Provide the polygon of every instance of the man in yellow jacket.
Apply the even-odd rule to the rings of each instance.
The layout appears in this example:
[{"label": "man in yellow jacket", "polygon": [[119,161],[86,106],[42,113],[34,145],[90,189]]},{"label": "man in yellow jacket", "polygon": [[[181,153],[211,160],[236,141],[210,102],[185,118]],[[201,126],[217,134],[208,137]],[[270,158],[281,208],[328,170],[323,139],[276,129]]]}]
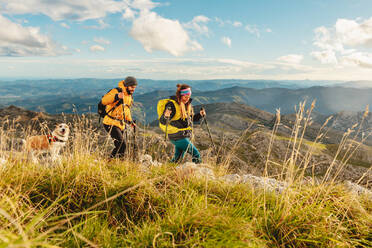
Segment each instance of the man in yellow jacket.
[{"label": "man in yellow jacket", "polygon": [[133,103],[133,98],[132,96],[137,86],[137,80],[133,77],[129,76],[123,80],[118,83],[118,88],[111,89],[102,99],[102,104],[106,106],[106,113],[108,113],[103,120],[103,124],[105,129],[110,135],[114,142],[115,147],[112,151],[110,158],[123,157],[126,149],[126,144],[124,138],[124,131],[127,124],[131,125],[134,129],[136,124],[133,121],[130,108]]}]

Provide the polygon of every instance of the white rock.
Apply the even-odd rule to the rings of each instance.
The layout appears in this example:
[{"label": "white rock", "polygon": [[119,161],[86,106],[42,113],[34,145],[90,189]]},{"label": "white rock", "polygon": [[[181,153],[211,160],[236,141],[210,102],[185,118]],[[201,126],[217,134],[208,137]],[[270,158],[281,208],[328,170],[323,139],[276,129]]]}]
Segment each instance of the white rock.
[{"label": "white rock", "polygon": [[195,170],[196,174],[198,174],[200,176],[204,176],[210,179],[215,179],[215,176],[213,170],[209,169],[211,168],[203,167],[197,167]]},{"label": "white rock", "polygon": [[186,163],[178,165],[176,168],[176,169],[181,170],[188,170],[192,172],[196,177],[205,177],[211,180],[215,180],[215,176],[213,170],[210,168],[208,168],[208,165],[204,164],[196,164],[192,162],[186,162]]},{"label": "white rock", "polygon": [[154,166],[160,166],[163,164],[155,160],[153,162],[151,155],[147,154],[144,154],[140,156],[139,161],[140,164],[142,169],[145,171],[148,171],[149,167]]},{"label": "white rock", "polygon": [[241,181],[241,176],[237,174],[227,174],[229,175],[225,175],[219,178],[222,179],[224,181],[231,183],[237,183]]},{"label": "white rock", "polygon": [[140,163],[152,164],[152,159],[151,155],[147,154],[142,154],[144,155],[141,155],[139,159]]},{"label": "white rock", "polygon": [[345,184],[346,187],[352,192],[357,195],[367,195],[371,200],[372,198],[372,191],[359,185],[354,183],[350,181],[346,181]]},{"label": "white rock", "polygon": [[194,163],[192,162],[186,162],[186,163],[178,165],[176,168],[177,169],[194,169],[198,166]]},{"label": "white rock", "polygon": [[258,188],[264,188],[270,191],[274,191],[278,193],[281,193],[287,187],[286,183],[270,178],[260,177],[255,176],[250,174],[247,174],[242,176],[242,183],[248,183],[252,184],[253,187]]}]

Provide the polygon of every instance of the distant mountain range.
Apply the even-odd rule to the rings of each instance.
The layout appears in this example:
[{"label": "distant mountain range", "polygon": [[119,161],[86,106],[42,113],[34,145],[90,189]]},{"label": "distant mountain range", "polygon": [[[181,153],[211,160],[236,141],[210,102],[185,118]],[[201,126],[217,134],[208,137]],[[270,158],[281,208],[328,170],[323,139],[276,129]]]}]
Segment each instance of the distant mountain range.
[{"label": "distant mountain range", "polygon": [[[316,86],[305,88],[299,86],[312,85],[315,81],[285,81],[251,80],[182,80],[192,86],[193,92],[194,105],[216,103],[239,103],[254,107],[273,114],[279,108],[282,114],[289,114],[294,112],[294,107],[300,102],[306,100],[308,105],[316,98],[316,104],[315,111],[321,116],[326,116],[343,111],[358,112],[363,111],[367,105],[372,106],[372,88],[358,88],[363,85],[368,86],[370,82],[349,82],[335,86]],[[95,112],[99,99],[110,89],[117,86],[119,79],[67,79],[65,80],[47,80],[0,82],[0,106],[16,105],[30,110],[47,112],[52,114],[61,113],[73,113],[75,109],[78,113]],[[143,121],[150,122],[157,118],[156,109],[156,104],[158,100],[174,94],[178,81],[152,80],[141,79],[134,96],[135,104],[133,110],[137,119]],[[335,82],[319,82],[317,84],[334,84]],[[349,88],[354,84],[357,88]]]},{"label": "distant mountain range", "polygon": [[[193,87],[194,90],[199,91],[208,91],[239,86],[258,89],[269,88],[287,88],[292,89],[305,88],[315,86],[331,86],[340,83],[339,81],[321,81],[299,80],[251,80],[229,79],[197,80],[162,80],[138,79],[139,83],[136,91],[140,94],[156,90],[173,89],[175,88],[177,83],[186,83]],[[116,86],[121,79],[106,79],[84,78],[78,79],[58,79],[28,80],[0,81],[0,91],[2,96],[5,93],[20,93],[24,94],[32,92],[38,94],[45,92],[49,93],[54,92],[66,93],[70,94],[83,92],[88,93],[91,91],[104,91]],[[66,91],[60,92],[61,89]],[[24,92],[21,91],[22,88]]]},{"label": "distant mountain range", "polygon": [[193,96],[195,100],[202,103],[223,102],[238,102],[264,110],[273,113],[280,108],[282,114],[294,113],[294,106],[300,102],[306,100],[310,105],[313,100],[316,100],[316,111],[322,114],[331,114],[343,111],[363,111],[367,105],[372,106],[372,89],[359,89],[339,87],[314,87],[299,89],[271,88],[265,89],[253,89],[235,86],[231,88],[208,92],[196,93]]},{"label": "distant mountain range", "polygon": [[350,82],[347,82],[339,84],[339,86],[343,87],[356,88],[372,88],[372,81],[354,81]]},{"label": "distant mountain range", "polygon": [[[358,89],[338,87],[313,87],[301,89],[270,88],[264,89],[254,89],[236,86],[235,87],[211,91],[193,93],[193,100],[194,105],[203,104],[227,102],[232,102],[245,104],[271,113],[275,113],[276,109],[280,109],[282,114],[289,114],[294,112],[294,107],[302,101],[306,100],[309,106],[313,100],[316,100],[315,111],[326,116],[343,111],[350,111],[354,112],[363,111],[367,105],[372,106],[372,89]],[[149,121],[156,119],[156,102],[160,99],[173,95],[175,91],[154,91],[154,92],[143,94],[135,97],[136,102],[146,111],[146,120]]]},{"label": "distant mountain range", "polygon": [[[274,114],[277,108],[284,114],[294,113],[294,106],[305,99],[309,105],[316,98],[315,111],[322,115],[328,115],[344,111],[359,112],[364,110],[367,105],[372,106],[372,88],[354,88],[334,86],[322,87],[318,86],[306,88],[298,88],[292,89],[280,87],[270,88],[261,87],[279,85],[275,82],[263,81],[260,89],[258,86],[259,82],[232,80],[225,85],[222,81],[189,81],[193,86],[193,105],[226,102],[233,102],[248,105]],[[71,113],[75,110],[79,113],[96,112],[97,103],[101,97],[107,90],[116,86],[118,80],[104,80],[82,79],[80,80],[61,80],[37,82],[33,81],[0,83],[0,106],[16,105],[35,111],[41,111],[54,114],[63,112]],[[135,102],[134,112],[138,119],[149,122],[157,118],[156,109],[156,104],[158,100],[174,94],[176,81],[162,81],[142,80],[134,96]],[[225,87],[234,83],[235,81],[239,84],[257,85],[257,88],[250,88],[239,86]]]},{"label": "distant mountain range", "polygon": [[[45,111],[51,113],[62,113],[60,112],[72,113],[74,106],[81,112],[86,112],[95,107],[97,100],[110,89],[117,87],[118,83],[121,79],[98,79],[82,78],[80,79],[63,79],[0,81],[0,106],[7,106],[12,104],[34,110],[39,111]],[[175,81],[169,80],[160,80],[138,79],[139,83],[136,90],[136,96],[155,91],[176,90],[177,83],[187,83],[192,87],[194,92],[210,91],[238,86],[260,89],[274,87],[295,89],[307,86],[301,81],[279,81],[257,80],[237,80],[233,79],[215,80],[179,80]]]}]

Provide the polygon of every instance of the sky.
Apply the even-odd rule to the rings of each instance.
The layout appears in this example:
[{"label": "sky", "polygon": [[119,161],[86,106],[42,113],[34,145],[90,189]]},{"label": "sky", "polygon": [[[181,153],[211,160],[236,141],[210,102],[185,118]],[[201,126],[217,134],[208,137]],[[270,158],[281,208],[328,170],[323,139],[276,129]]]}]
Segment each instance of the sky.
[{"label": "sky", "polygon": [[129,75],[139,78],[176,80],[185,79],[257,79],[280,80],[338,80],[343,81],[372,80],[372,0],[366,0],[205,0],[72,0],[0,0],[0,79],[77,78],[123,78]]}]

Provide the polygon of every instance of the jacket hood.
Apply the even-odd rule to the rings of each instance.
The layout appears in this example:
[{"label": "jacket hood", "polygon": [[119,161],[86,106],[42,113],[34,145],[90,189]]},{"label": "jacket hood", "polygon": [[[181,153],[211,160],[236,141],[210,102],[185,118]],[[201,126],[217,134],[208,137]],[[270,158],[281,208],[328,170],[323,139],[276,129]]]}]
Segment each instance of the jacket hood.
[{"label": "jacket hood", "polygon": [[124,80],[123,80],[118,83],[118,87],[120,87],[121,88],[123,93],[125,94],[123,95],[129,95],[127,91],[127,89],[124,85]]}]

